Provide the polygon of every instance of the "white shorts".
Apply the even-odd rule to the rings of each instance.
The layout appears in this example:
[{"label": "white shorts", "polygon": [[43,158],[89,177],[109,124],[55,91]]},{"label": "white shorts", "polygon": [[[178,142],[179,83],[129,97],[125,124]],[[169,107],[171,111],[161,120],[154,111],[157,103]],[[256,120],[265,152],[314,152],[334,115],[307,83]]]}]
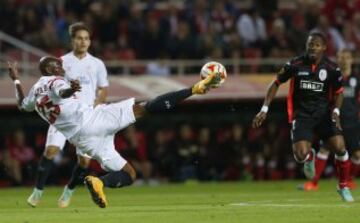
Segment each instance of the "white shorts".
[{"label": "white shorts", "polygon": [[83,153],[88,155],[97,160],[101,165],[103,169],[109,172],[121,170],[127,162],[115,149],[114,142],[114,137],[117,132],[125,128],[136,121],[133,111],[133,106],[135,102],[134,98],[133,98],[119,102],[106,105],[98,105],[93,111],[89,120],[82,128],[82,129],[68,140],[78,147],[76,148]]},{"label": "white shorts", "polygon": [[[46,148],[49,146],[55,146],[59,148],[62,151],[65,145],[66,141],[67,140],[65,136],[52,125],[49,125],[46,141],[45,148]],[[92,158],[89,155],[85,154],[84,154],[80,151],[82,150],[76,149],[76,154],[87,158],[90,159]]]},{"label": "white shorts", "polygon": [[47,147],[50,146],[55,146],[59,148],[61,149],[59,150],[63,150],[65,144],[67,139],[66,138],[65,136],[52,125],[49,125],[48,131],[47,134],[46,142],[45,146]]}]

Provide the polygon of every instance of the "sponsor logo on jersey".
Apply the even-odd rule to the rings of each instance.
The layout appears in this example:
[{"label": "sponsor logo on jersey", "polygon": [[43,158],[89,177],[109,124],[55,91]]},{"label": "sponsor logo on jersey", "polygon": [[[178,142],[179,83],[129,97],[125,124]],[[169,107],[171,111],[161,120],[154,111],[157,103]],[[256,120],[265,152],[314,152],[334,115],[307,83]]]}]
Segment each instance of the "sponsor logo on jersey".
[{"label": "sponsor logo on jersey", "polygon": [[322,81],[326,80],[327,76],[327,71],[325,69],[321,69],[319,72],[319,79]]},{"label": "sponsor logo on jersey", "polygon": [[309,74],[309,72],[305,71],[299,71],[298,74],[298,76],[308,76]]},{"label": "sponsor logo on jersey", "polygon": [[323,90],[324,83],[311,81],[303,80],[301,80],[300,83],[300,89],[309,90],[317,92],[322,92]]}]

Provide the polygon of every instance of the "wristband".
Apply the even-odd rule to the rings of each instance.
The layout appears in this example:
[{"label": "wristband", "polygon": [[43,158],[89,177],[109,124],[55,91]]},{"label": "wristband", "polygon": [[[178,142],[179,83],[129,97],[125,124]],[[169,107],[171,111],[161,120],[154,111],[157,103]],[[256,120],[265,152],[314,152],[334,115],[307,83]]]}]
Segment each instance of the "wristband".
[{"label": "wristband", "polygon": [[340,116],[340,112],[339,108],[334,108],[333,111],[333,113],[338,114],[336,115]]},{"label": "wristband", "polygon": [[15,81],[14,79],[14,85],[20,85],[21,84],[20,80],[16,79]]},{"label": "wristband", "polygon": [[263,105],[261,109],[261,112],[267,113],[269,109],[269,107],[265,105]]}]

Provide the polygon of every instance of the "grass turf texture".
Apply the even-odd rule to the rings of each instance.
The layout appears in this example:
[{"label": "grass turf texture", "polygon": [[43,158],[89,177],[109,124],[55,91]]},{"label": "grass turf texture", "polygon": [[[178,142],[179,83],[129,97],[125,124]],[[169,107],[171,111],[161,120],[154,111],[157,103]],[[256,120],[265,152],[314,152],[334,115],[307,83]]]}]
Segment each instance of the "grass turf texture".
[{"label": "grass turf texture", "polygon": [[344,223],[359,222],[360,216],[360,189],[353,191],[355,203],[344,203],[336,192],[335,187],[336,181],[320,181],[320,190],[316,192],[305,192],[296,190],[296,185],[303,181],[282,181],[280,182],[258,182],[252,183],[248,182],[232,183],[193,183],[187,184],[165,185],[154,187],[132,187],[120,189],[106,189],[107,198],[110,206],[103,210],[93,204],[87,191],[84,187],[80,187],[76,190],[70,207],[65,209],[57,208],[57,200],[63,189],[59,187],[52,187],[46,188],[41,205],[36,208],[31,208],[25,202],[32,190],[31,188],[0,189],[0,223],[41,223],[45,222],[58,223],[94,223],[135,222],[143,223],[152,222],[235,222],[250,223],[273,222],[279,223],[314,222],[318,223],[339,222]]}]

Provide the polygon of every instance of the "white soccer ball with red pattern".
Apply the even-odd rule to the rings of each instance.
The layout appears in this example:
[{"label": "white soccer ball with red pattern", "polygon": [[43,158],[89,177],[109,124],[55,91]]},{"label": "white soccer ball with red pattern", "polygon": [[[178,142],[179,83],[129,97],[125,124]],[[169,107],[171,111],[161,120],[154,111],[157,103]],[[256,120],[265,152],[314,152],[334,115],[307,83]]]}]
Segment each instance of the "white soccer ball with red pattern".
[{"label": "white soccer ball with red pattern", "polygon": [[203,66],[200,73],[200,77],[202,80],[206,78],[209,75],[215,72],[220,73],[221,80],[219,84],[215,87],[218,87],[225,82],[226,76],[227,78],[227,73],[225,68],[221,63],[213,61],[209,62],[204,65]]}]

